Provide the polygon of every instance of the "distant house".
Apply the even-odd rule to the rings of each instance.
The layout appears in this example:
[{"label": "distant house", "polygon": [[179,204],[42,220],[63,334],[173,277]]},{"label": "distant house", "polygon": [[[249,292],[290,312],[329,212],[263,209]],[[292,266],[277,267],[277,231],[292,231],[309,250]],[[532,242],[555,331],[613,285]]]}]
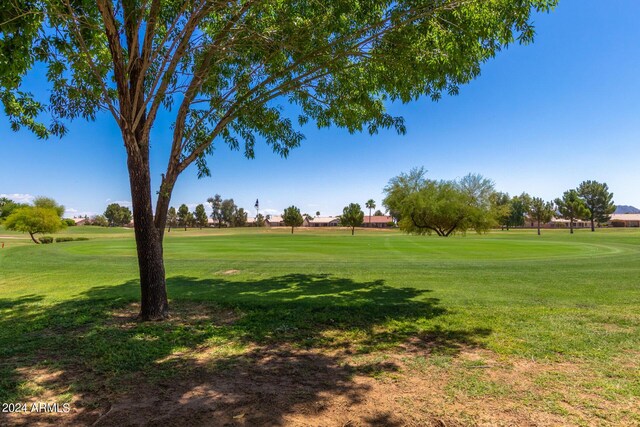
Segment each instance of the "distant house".
[{"label": "distant house", "polygon": [[393,218],[390,216],[364,216],[362,227],[379,228],[388,228],[393,226]]},{"label": "distant house", "polygon": [[72,218],[75,223],[76,226],[81,226],[86,225],[88,220],[87,218],[79,217],[77,218]]},{"label": "distant house", "polygon": [[[218,221],[217,219],[209,218],[207,220],[207,227],[218,227]],[[224,223],[223,226],[225,226]]]},{"label": "distant house", "polygon": [[245,226],[250,227],[255,227],[256,225],[256,218],[254,217],[247,217],[247,219],[245,225]]},{"label": "distant house", "polygon": [[282,216],[270,216],[270,218],[266,220],[265,219],[265,224],[270,227],[283,226],[285,225]]},{"label": "distant house", "polygon": [[316,217],[312,219],[309,217],[304,218],[303,227],[334,227],[339,225],[340,221],[338,217]]},{"label": "distant house", "polygon": [[[552,228],[570,228],[570,220],[559,218],[553,217],[550,223]],[[591,224],[589,220],[578,220],[573,221],[573,228],[590,228]]]},{"label": "distant house", "polygon": [[629,213],[627,214],[615,214],[611,215],[611,218],[608,224],[612,227],[640,227],[640,214],[633,214]]},{"label": "distant house", "polygon": [[[550,222],[540,224],[540,228],[570,228],[570,221],[566,219],[553,217]],[[590,220],[575,220],[573,223],[573,228],[591,228]],[[525,221],[524,228],[537,228],[537,221],[528,217],[525,217]]]}]

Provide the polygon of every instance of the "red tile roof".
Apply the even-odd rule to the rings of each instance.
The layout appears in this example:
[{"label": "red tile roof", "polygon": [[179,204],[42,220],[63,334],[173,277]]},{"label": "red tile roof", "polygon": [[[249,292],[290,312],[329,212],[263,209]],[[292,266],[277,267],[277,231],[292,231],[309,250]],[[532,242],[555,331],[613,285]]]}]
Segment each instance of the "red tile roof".
[{"label": "red tile roof", "polygon": [[367,223],[371,222],[372,224],[375,223],[385,223],[385,224],[392,221],[393,220],[391,216],[374,216],[368,217],[370,216],[364,216],[364,218],[363,223]]}]

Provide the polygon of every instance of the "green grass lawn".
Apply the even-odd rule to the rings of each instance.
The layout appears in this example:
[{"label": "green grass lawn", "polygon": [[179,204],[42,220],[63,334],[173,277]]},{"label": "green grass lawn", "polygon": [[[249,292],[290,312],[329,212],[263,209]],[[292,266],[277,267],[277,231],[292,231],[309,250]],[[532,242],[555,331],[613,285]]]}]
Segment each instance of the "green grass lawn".
[{"label": "green grass lawn", "polygon": [[[205,348],[211,369],[222,369],[259,346],[283,346],[326,353],[346,352],[341,362],[355,366],[398,354],[402,364],[394,375],[419,375],[427,371],[447,379],[442,391],[449,403],[485,398],[518,400],[517,410],[548,414],[574,424],[640,424],[640,231],[636,230],[555,231],[508,231],[448,238],[407,236],[395,231],[357,231],[353,238],[347,230],[313,231],[263,230],[174,230],[166,234],[165,251],[168,291],[175,318],[165,323],[132,323],[139,291],[132,230],[71,227],[59,235],[87,236],[91,240],[34,246],[23,236],[0,229],[6,247],[0,250],[0,402],[19,401],[49,394],[65,400],[80,394],[95,395],[125,389],[140,375],[152,381],[178,377]],[[70,373],[58,380],[42,383],[31,378],[38,369]],[[383,380],[392,374],[375,364],[354,372]],[[462,410],[454,418],[472,423],[478,419]],[[537,367],[513,377],[524,361]],[[97,400],[84,399],[78,405],[98,405]],[[403,352],[407,344],[424,350]],[[496,365],[496,371],[475,368]]]}]

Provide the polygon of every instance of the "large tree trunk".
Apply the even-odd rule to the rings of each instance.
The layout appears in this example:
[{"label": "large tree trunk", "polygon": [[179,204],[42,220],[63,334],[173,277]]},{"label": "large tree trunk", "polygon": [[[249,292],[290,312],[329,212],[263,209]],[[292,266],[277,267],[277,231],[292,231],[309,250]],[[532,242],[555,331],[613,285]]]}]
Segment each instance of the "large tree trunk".
[{"label": "large tree trunk", "polygon": [[152,207],[149,162],[145,152],[141,157],[132,156],[129,152],[128,161],[128,166],[131,190],[135,234],[140,278],[141,294],[141,307],[139,316],[141,320],[161,320],[168,317],[169,311],[166,289],[165,272],[163,260],[162,234],[155,224]]},{"label": "large tree trunk", "polygon": [[595,232],[595,229],[594,218],[591,218],[591,231],[594,232]]},{"label": "large tree trunk", "polygon": [[39,244],[40,243],[39,241],[35,239],[34,234],[34,233],[29,232],[29,234],[32,240],[35,244]]}]

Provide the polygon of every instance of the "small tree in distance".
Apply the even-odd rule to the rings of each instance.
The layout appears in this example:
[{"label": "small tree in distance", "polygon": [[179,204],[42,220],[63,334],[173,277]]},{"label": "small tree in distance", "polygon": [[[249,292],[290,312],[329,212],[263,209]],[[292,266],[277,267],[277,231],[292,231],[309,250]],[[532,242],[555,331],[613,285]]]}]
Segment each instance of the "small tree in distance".
[{"label": "small tree in distance", "polygon": [[188,212],[186,218],[186,223],[188,227],[195,227],[197,224],[196,219],[194,213],[190,212]]},{"label": "small tree in distance", "polygon": [[190,213],[189,210],[188,206],[186,204],[182,204],[178,209],[177,215],[179,224],[183,227],[184,227],[185,232],[187,230],[189,218],[188,218]]},{"label": "small tree in distance", "polygon": [[128,207],[122,206],[117,203],[112,203],[107,206],[104,215],[108,222],[110,227],[120,226],[124,226],[130,223],[132,218],[132,212]]},{"label": "small tree in distance", "polygon": [[529,212],[531,201],[531,197],[526,193],[522,193],[521,195],[512,197],[509,203],[510,204],[509,213],[507,220],[507,231],[511,225],[511,227],[523,227],[525,220],[525,215]]},{"label": "small tree in distance", "polygon": [[212,206],[212,211],[211,218],[217,222],[218,229],[222,227],[222,213],[221,209],[223,200],[219,193],[214,196],[207,199],[207,202]]},{"label": "small tree in distance", "polygon": [[291,227],[291,234],[295,233],[294,232],[294,228],[303,225],[304,220],[300,212],[299,208],[292,205],[284,210],[283,219],[284,224]]},{"label": "small tree in distance", "polygon": [[245,212],[244,208],[238,208],[236,205],[234,213],[233,226],[238,227],[243,227],[246,225],[248,216],[247,212]]},{"label": "small tree in distance", "polygon": [[343,209],[343,213],[340,218],[340,222],[342,226],[351,227],[352,235],[353,236],[355,232],[355,227],[362,225],[364,217],[364,212],[362,212],[360,204],[355,203],[351,203]]},{"label": "small tree in distance", "polygon": [[541,224],[549,222],[553,218],[554,206],[552,202],[545,202],[542,198],[534,197],[530,203],[529,214],[532,220],[537,221],[537,234],[541,236]]},{"label": "small tree in distance", "polygon": [[458,180],[440,181],[425,179],[425,168],[414,168],[408,174],[404,173],[391,179],[384,190],[386,196],[383,203],[389,210],[394,218],[400,218],[399,225],[401,230],[409,234],[430,235],[435,232],[438,236],[447,237],[458,232],[464,233],[471,228],[479,233],[488,231],[495,223],[494,211],[491,201],[494,191],[493,182],[477,174],[470,174]]},{"label": "small tree in distance", "polygon": [[34,235],[40,233],[53,233],[67,227],[58,214],[58,211],[54,208],[31,206],[26,206],[17,209],[8,216],[4,223],[5,228],[9,230],[24,232],[28,233],[34,243],[39,244]]},{"label": "small tree in distance", "polygon": [[224,223],[229,227],[235,226],[236,219],[236,215],[237,207],[233,199],[226,199],[221,202],[220,213],[221,211],[221,218]]},{"label": "small tree in distance", "polygon": [[556,198],[555,203],[562,218],[569,220],[570,228],[570,233],[573,234],[573,224],[576,219],[587,219],[591,214],[590,210],[587,207],[583,199],[581,199],[578,193],[575,189],[570,189],[572,190],[565,191],[562,198]]},{"label": "small tree in distance", "polygon": [[508,193],[499,192],[495,192],[491,197],[491,201],[494,212],[495,217],[502,230],[506,227],[507,231],[509,230],[512,206],[511,199]]},{"label": "small tree in distance", "polygon": [[196,225],[201,229],[203,228],[201,227],[206,227],[207,223],[208,217],[206,213],[205,208],[203,204],[200,204],[196,206],[194,214],[195,218]]},{"label": "small tree in distance", "polygon": [[602,224],[608,222],[611,214],[615,211],[616,207],[613,201],[613,193],[609,192],[607,184],[589,180],[581,183],[577,190],[579,195],[584,201],[586,206],[590,211],[589,219],[591,223],[591,231],[595,232],[595,222]]}]

